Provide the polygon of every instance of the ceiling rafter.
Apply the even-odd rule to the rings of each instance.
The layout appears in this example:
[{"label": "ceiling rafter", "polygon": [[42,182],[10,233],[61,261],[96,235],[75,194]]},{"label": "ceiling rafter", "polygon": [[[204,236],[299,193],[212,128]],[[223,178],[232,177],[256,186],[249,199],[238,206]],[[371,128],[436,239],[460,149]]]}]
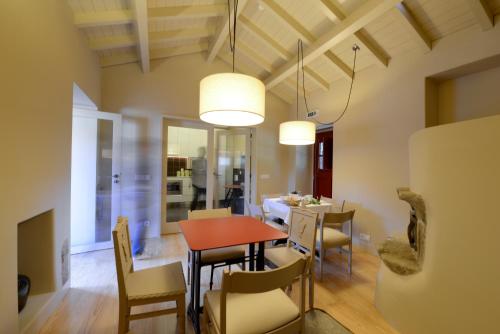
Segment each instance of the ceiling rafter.
[{"label": "ceiling rafter", "polygon": [[74,24],[79,28],[83,28],[101,26],[112,25],[129,24],[133,22],[134,16],[132,10],[112,10],[108,11],[93,12],[83,13],[74,13]]},{"label": "ceiling rafter", "polygon": [[[224,43],[227,38],[229,34],[229,27],[231,23],[231,17],[230,17],[226,5],[226,13],[220,22],[214,37],[210,45],[209,50],[207,57],[207,62],[212,62]],[[238,9],[237,7],[236,19],[244,9],[247,3],[247,0],[239,0]]]},{"label": "ceiling rafter", "polygon": [[149,32],[149,37],[150,43],[168,42],[182,40],[197,39],[209,37],[213,35],[215,30],[213,27],[204,27],[200,28],[188,28],[172,30],[168,30]]},{"label": "ceiling rafter", "polygon": [[[364,29],[360,29],[360,30],[354,33],[354,35],[362,46],[372,54],[380,65],[387,67],[389,63],[390,58],[380,45],[378,45],[368,33]],[[337,19],[341,21],[345,19],[346,15],[344,11],[341,7],[336,0],[319,0],[318,3],[325,14],[329,19],[333,21]]]},{"label": "ceiling rafter", "polygon": [[[272,12],[293,30],[298,35],[307,43],[313,43],[316,39],[314,35],[303,26],[284,9],[272,0],[262,0],[261,3],[263,4]],[[351,79],[352,77],[352,71],[348,65],[346,64],[332,52],[328,50],[324,52],[327,59],[332,64],[337,68],[344,78]]]},{"label": "ceiling rafter", "polygon": [[[167,48],[154,48],[150,49],[150,59],[153,60],[163,59],[176,56],[183,55],[192,54],[202,52],[208,49],[208,42],[202,42],[198,43],[173,47]],[[136,53],[130,52],[100,57],[100,63],[102,67],[112,66],[125,64],[138,62],[139,59]]]},{"label": "ceiling rafter", "polygon": [[[281,45],[278,42],[243,15],[240,16],[240,21],[247,30],[252,33],[265,43],[278,54],[279,57],[285,60],[288,60],[294,57],[294,55]],[[319,74],[313,70],[308,67],[305,67],[304,70],[306,74],[317,86],[323,90],[328,91],[329,89],[329,85],[328,81]]]},{"label": "ceiling rafter", "polygon": [[135,46],[137,43],[137,38],[131,34],[125,35],[119,35],[100,37],[89,39],[88,43],[90,49],[95,50],[106,50],[127,47]]},{"label": "ceiling rafter", "polygon": [[[238,43],[238,51],[249,61],[260,67],[270,74],[272,73],[274,69],[271,63],[268,62],[268,60],[255,51],[243,41],[239,40]],[[295,94],[296,88],[296,82],[290,77],[284,81],[287,87],[289,87]],[[299,94],[302,95],[303,91],[302,89],[299,89]],[[307,90],[305,94],[310,94]]]},{"label": "ceiling rafter", "polygon": [[210,5],[203,5],[181,6],[154,7],[148,9],[148,15],[150,19],[174,19],[197,18],[210,17],[223,16],[226,10],[226,6],[219,4],[214,4]]},{"label": "ceiling rafter", "polygon": [[402,2],[398,4],[397,3],[396,7],[402,22],[404,23],[408,30],[413,36],[415,40],[420,46],[423,50],[427,51],[431,51],[432,47],[432,42],[429,36],[425,32],[422,27],[417,21],[407,6]]},{"label": "ceiling rafter", "polygon": [[150,50],[152,60],[162,59],[181,55],[185,55],[203,52],[208,49],[208,42],[201,42],[199,43],[179,46],[167,48],[160,48],[156,49],[156,48]]},{"label": "ceiling rafter", "polygon": [[143,0],[132,0],[132,6],[134,10],[135,20],[134,25],[137,37],[138,43],[137,51],[143,73],[148,73],[150,69],[149,43],[148,26],[148,15],[147,2]]},{"label": "ceiling rafter", "polygon": [[493,28],[495,23],[494,16],[489,6],[485,0],[466,0],[469,6],[477,20],[483,30],[488,30]]},{"label": "ceiling rafter", "polygon": [[[246,64],[242,62],[238,62],[234,65],[238,72],[252,75],[260,79],[263,79],[262,75],[254,75],[255,71]],[[292,104],[294,100],[290,97],[282,93],[275,90],[269,90],[266,92],[270,92],[284,102],[288,104]],[[230,66],[232,66],[232,58],[229,53],[218,52],[217,57]]]},{"label": "ceiling rafter", "polygon": [[[308,64],[318,57],[362,28],[366,25],[385,13],[397,4],[402,0],[371,0],[366,2],[329,31],[320,37],[314,42],[304,49],[304,64]],[[279,69],[265,80],[267,90],[272,88],[284,80],[294,72],[295,61],[291,60],[279,68]]]}]

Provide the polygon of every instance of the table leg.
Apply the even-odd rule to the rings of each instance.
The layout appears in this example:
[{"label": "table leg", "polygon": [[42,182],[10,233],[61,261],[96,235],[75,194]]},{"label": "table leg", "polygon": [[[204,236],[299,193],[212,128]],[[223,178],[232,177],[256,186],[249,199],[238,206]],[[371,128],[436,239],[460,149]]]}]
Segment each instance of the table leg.
[{"label": "table leg", "polygon": [[192,322],[194,327],[195,333],[200,334],[200,324],[199,320],[200,306],[200,269],[201,251],[192,251],[191,268],[191,291],[190,302],[188,308],[188,315]]},{"label": "table leg", "polygon": [[254,258],[255,250],[255,245],[254,243],[250,243],[249,246],[249,269],[250,271],[254,271],[255,269],[255,262]]},{"label": "table leg", "polygon": [[258,253],[257,255],[256,268],[257,271],[263,271],[265,268],[265,259],[264,255],[265,249],[265,242],[259,242]]}]

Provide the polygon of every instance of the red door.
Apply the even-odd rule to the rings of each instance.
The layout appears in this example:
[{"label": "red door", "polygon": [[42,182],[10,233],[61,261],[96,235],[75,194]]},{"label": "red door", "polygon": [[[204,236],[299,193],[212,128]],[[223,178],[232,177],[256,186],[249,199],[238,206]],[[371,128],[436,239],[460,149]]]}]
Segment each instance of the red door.
[{"label": "red door", "polygon": [[316,133],[316,141],[314,147],[314,173],[313,192],[313,196],[317,198],[321,196],[332,197],[332,173],[333,151],[333,128],[328,128],[330,129],[321,130]]}]

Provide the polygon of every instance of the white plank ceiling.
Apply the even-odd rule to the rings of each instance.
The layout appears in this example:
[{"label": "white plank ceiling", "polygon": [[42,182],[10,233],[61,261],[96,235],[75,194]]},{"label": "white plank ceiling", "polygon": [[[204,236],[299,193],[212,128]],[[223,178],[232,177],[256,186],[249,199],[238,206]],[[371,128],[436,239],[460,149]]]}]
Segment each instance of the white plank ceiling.
[{"label": "white plank ceiling", "polygon": [[[244,4],[238,20],[236,66],[237,70],[261,78],[272,92],[288,103],[295,101],[295,74],[278,75],[283,72],[288,73],[292,61],[296,59],[297,38],[304,40],[304,51],[311,54],[306,66],[306,82],[307,93],[318,89],[327,90],[334,80],[349,80],[352,70],[353,55],[352,46],[356,43],[362,48],[357,57],[356,72],[372,66],[390,66],[390,59],[411,52],[432,52],[432,42],[477,24],[485,30],[493,27],[500,12],[500,0],[279,0],[239,0]],[[221,60],[231,64],[227,32],[220,36],[225,40],[220,48],[211,49],[212,44],[227,16],[227,0],[147,0],[147,16],[139,13],[146,0],[67,0],[74,13],[75,25],[84,33],[89,45],[99,56],[103,67],[137,62],[144,71],[149,71],[149,61],[195,53],[205,53],[209,50]]]}]

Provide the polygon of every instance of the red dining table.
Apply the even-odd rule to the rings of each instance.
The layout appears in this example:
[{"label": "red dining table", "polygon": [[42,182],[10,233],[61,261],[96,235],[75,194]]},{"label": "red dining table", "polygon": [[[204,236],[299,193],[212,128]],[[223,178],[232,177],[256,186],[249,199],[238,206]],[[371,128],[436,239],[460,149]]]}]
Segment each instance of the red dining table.
[{"label": "red dining table", "polygon": [[[192,252],[191,261],[192,274],[191,275],[191,291],[190,302],[188,308],[188,315],[193,323],[196,333],[200,333],[199,314],[201,313],[200,300],[200,276],[201,268],[200,264],[201,256],[201,252],[206,250],[249,244],[249,268],[251,271],[256,270],[264,270],[264,262],[265,242],[275,240],[286,239],[289,235],[270,226],[255,218],[247,216],[232,216],[232,217],[186,220],[179,222],[180,228],[183,233],[189,248]],[[254,264],[255,243],[259,244],[256,262]]]}]

